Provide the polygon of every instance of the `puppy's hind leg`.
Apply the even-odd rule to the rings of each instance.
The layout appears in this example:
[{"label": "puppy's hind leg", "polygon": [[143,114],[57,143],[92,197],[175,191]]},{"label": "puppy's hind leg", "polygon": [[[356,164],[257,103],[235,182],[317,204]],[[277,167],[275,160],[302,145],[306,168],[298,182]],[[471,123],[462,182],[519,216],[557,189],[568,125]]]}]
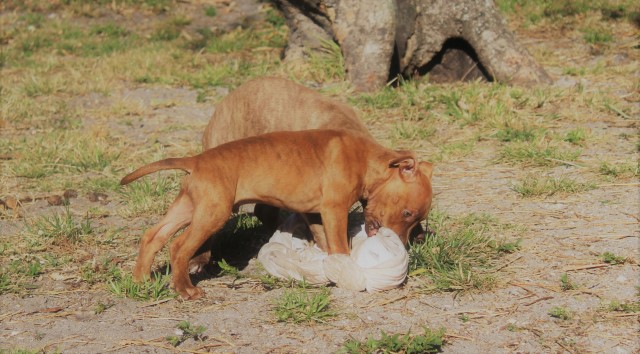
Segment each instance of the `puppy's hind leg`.
[{"label": "puppy's hind leg", "polygon": [[141,281],[150,275],[151,267],[156,254],[167,242],[169,238],[181,229],[191,223],[193,211],[193,204],[188,195],[182,191],[170,207],[167,213],[160,222],[150,229],[145,232],[140,242],[139,252],[133,274],[134,281]]},{"label": "puppy's hind leg", "polygon": [[231,207],[233,198],[230,198],[229,202],[205,202],[200,198],[201,203],[197,203],[191,224],[185,231],[185,232],[173,241],[170,246],[170,253],[173,276],[173,281],[175,289],[184,299],[197,299],[203,296],[204,292],[201,288],[193,286],[189,276],[188,267],[189,261],[201,245],[213,234],[221,228],[222,228],[231,215],[232,211]]}]

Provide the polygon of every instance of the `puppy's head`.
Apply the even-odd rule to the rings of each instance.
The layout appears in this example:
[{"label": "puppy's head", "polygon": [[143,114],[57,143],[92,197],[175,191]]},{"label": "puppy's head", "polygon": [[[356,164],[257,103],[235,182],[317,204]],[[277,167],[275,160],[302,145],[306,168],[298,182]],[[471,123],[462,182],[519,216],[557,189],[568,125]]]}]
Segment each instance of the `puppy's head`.
[{"label": "puppy's head", "polygon": [[388,166],[389,170],[386,179],[365,196],[367,203],[365,210],[365,230],[369,236],[375,235],[378,229],[383,226],[393,230],[406,246],[411,230],[422,220],[426,218],[430,209],[432,200],[432,188],[431,184],[432,172],[432,164],[427,162],[417,162],[415,156],[410,153],[406,153],[389,161]]}]

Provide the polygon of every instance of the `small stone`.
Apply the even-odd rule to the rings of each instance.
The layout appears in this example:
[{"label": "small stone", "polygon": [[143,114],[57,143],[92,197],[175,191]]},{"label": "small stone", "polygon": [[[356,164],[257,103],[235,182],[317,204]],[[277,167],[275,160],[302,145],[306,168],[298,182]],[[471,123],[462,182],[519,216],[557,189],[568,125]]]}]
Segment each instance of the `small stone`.
[{"label": "small stone", "polygon": [[19,205],[19,201],[14,197],[10,196],[6,198],[6,199],[4,202],[7,207],[11,209],[17,209]]},{"label": "small stone", "polygon": [[103,204],[105,204],[107,201],[108,197],[106,194],[98,192],[93,192],[88,194],[88,199],[92,202],[99,202]]},{"label": "small stone", "polygon": [[78,196],[78,192],[75,190],[71,189],[67,189],[63,194],[63,197],[66,199],[76,198]]},{"label": "small stone", "polygon": [[62,196],[58,195],[52,195],[46,198],[46,199],[49,205],[53,206],[57,206],[62,205],[65,203],[65,200]]}]

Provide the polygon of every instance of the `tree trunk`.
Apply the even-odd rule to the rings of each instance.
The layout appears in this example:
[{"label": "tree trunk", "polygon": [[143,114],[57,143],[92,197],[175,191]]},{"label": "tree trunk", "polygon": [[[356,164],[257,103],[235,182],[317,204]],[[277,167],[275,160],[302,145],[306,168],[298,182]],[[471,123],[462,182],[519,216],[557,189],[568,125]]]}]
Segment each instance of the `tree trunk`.
[{"label": "tree trunk", "polygon": [[333,40],[340,45],[344,58],[347,77],[357,90],[366,91],[378,89],[397,74],[407,77],[429,74],[433,81],[473,80],[479,77],[524,86],[552,82],[548,75],[516,40],[514,35],[509,31],[492,0],[377,0],[373,2],[358,0],[275,0],[287,20],[290,30],[289,44],[285,52],[285,59],[301,58],[307,51],[319,48],[323,40]]}]

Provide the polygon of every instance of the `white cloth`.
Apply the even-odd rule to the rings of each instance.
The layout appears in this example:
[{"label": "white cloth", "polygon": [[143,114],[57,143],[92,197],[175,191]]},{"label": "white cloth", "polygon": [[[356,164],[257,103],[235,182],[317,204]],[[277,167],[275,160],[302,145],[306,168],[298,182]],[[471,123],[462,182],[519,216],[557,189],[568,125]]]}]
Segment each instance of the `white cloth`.
[{"label": "white cloth", "polygon": [[357,291],[366,290],[370,292],[390,289],[399,286],[406,278],[408,266],[408,253],[397,235],[391,230],[383,227],[378,230],[377,234],[368,238],[363,225],[358,233],[352,239],[352,249],[350,255],[328,255],[313,243],[304,239],[306,235],[305,226],[294,222],[286,222],[271,238],[269,242],[262,247],[258,255],[258,259],[266,270],[274,276],[285,279],[304,280],[311,284],[325,284],[332,281],[339,287]]}]

